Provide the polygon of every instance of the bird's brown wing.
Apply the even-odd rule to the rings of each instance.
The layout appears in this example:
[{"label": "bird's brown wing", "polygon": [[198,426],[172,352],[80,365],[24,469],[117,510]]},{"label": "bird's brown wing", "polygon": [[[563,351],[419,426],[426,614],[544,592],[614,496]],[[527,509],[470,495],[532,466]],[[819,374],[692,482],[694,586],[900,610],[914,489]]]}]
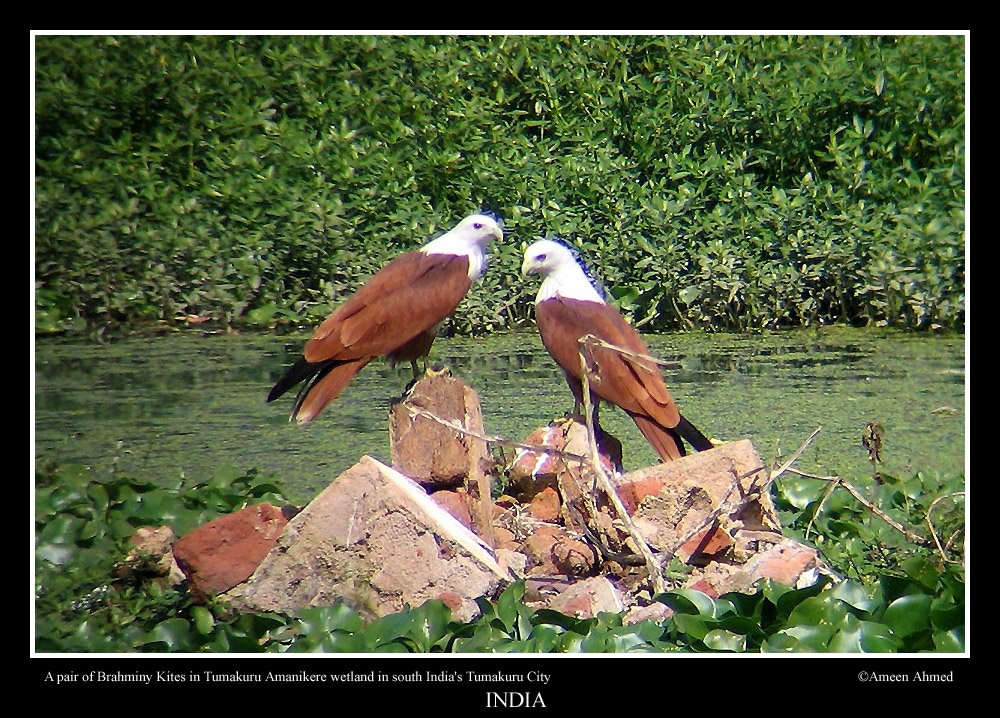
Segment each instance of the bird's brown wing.
[{"label": "bird's brown wing", "polygon": [[[536,308],[536,319],[543,343],[553,358],[568,375],[578,380],[582,379],[579,339],[588,334],[638,355],[649,355],[648,349],[636,330],[628,324],[616,309],[605,304],[557,297],[540,302]],[[590,384],[595,394],[631,414],[645,415],[664,427],[673,428],[681,419],[656,363],[599,346],[587,347],[591,369]]]},{"label": "bird's brown wing", "polygon": [[313,363],[331,360],[346,361],[389,354],[442,321],[454,311],[472,284],[468,274],[468,258],[463,256],[425,254],[421,252],[411,252],[399,256],[388,263],[346,302],[336,310],[322,323],[304,349],[305,360]]}]

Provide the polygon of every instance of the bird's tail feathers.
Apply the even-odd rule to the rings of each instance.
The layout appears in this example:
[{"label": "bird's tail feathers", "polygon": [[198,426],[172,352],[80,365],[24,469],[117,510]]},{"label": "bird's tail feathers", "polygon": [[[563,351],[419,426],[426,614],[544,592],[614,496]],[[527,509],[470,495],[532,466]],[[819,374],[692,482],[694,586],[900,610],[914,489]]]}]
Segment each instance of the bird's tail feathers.
[{"label": "bird's tail feathers", "polygon": [[677,433],[673,430],[663,426],[646,415],[629,413],[631,417],[641,432],[657,453],[662,461],[666,462],[681,458],[685,455],[683,443]]},{"label": "bird's tail feathers", "polygon": [[711,441],[696,427],[692,424],[681,414],[679,424],[673,429],[677,434],[686,441],[698,452],[713,448]]},{"label": "bird's tail feathers", "polygon": [[291,415],[300,425],[309,422],[321,413],[343,390],[364,366],[371,361],[371,356],[344,362],[332,362],[318,370],[314,378],[300,390]]},{"label": "bird's tail feathers", "polygon": [[285,373],[282,377],[270,391],[267,397],[267,402],[271,402],[283,395],[291,388],[297,384],[312,377],[323,368],[320,364],[312,363],[308,362],[304,357],[300,357]]}]

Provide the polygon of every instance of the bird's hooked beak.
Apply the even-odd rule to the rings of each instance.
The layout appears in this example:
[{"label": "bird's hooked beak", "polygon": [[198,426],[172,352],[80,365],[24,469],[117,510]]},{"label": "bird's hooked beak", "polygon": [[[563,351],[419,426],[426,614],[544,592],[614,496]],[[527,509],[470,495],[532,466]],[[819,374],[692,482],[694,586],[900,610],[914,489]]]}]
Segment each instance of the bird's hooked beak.
[{"label": "bird's hooked beak", "polygon": [[537,273],[538,267],[531,257],[526,255],[521,266],[521,274],[526,277],[532,274]]}]

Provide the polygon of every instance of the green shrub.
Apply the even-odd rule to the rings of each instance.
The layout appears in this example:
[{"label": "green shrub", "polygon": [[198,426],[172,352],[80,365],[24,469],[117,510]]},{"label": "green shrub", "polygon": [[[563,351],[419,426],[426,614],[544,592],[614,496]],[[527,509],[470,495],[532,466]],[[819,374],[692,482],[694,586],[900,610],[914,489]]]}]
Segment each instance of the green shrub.
[{"label": "green shrub", "polygon": [[501,212],[510,240],[495,249],[490,271],[457,313],[450,331],[481,333],[510,327],[529,316],[534,287],[517,276],[522,243],[553,233],[573,240],[633,318],[659,330],[690,326],[743,329],[827,322],[874,323],[917,328],[961,325],[964,320],[964,44],[962,36],[849,37],[261,36],[37,36],[36,42],[36,326],[39,332],[205,316],[225,324],[314,323],[393,255],[418,245],[483,205]]}]

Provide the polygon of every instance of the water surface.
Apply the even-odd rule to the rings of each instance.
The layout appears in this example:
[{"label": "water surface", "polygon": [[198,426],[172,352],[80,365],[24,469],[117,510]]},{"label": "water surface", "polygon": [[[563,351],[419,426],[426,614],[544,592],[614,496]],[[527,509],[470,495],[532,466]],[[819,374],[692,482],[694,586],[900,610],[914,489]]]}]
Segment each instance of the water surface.
[{"label": "water surface", "polygon": [[[287,421],[293,395],[267,405],[265,394],[300,352],[306,336],[172,335],[126,339],[103,345],[67,340],[38,340],[35,355],[35,460],[79,463],[109,468],[116,459],[120,470],[166,484],[180,477],[207,478],[222,465],[280,476],[290,488],[293,500],[306,501],[365,453],[388,462],[388,413],[390,400],[400,394],[411,377],[408,365],[393,369],[381,360],[371,363],[319,418],[303,428]],[[837,328],[746,335],[689,333],[647,337],[653,354],[672,363],[663,372],[680,410],[709,436],[721,439],[751,438],[765,462],[795,450],[817,426],[824,427],[798,463],[803,469],[852,477],[871,473],[860,439],[866,422],[877,421],[885,428],[884,472],[906,476],[919,470],[955,474],[965,473],[965,343],[963,335],[938,336]],[[480,393],[488,432],[517,440],[572,408],[572,398],[559,371],[532,330],[488,338],[439,339],[432,350],[431,361],[445,364]],[[601,423],[624,443],[626,469],[654,463],[657,457],[628,418],[618,410],[604,409]]]}]

